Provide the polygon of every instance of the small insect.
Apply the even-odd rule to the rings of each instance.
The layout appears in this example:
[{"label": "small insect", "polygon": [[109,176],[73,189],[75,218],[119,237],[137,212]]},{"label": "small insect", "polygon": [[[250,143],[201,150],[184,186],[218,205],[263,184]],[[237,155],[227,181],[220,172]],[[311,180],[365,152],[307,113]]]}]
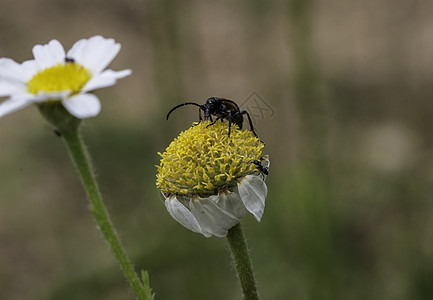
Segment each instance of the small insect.
[{"label": "small insect", "polygon": [[65,57],[65,63],[75,63],[75,59],[69,57]]},{"label": "small insect", "polygon": [[264,167],[261,163],[260,161],[256,160],[255,160],[252,162],[256,165],[260,172],[266,175],[268,175],[269,174],[268,169],[269,168]]},{"label": "small insect", "polygon": [[60,131],[57,129],[53,129],[54,134],[58,137],[62,137],[62,135],[61,131]]},{"label": "small insect", "polygon": [[269,173],[269,168],[270,164],[269,157],[268,155],[265,155],[261,157],[261,161],[257,160],[254,160],[252,163],[256,165],[258,170],[259,170],[263,177],[263,180]]},{"label": "small insect", "polygon": [[[204,120],[210,120],[212,123],[207,126],[213,125],[216,121],[221,120],[221,121],[226,120],[229,122],[229,130],[228,134],[230,137],[231,127],[232,123],[236,124],[241,130],[243,126],[243,116],[246,115],[249,121],[250,129],[256,137],[258,137],[254,130],[251,118],[249,114],[246,110],[240,110],[239,106],[233,100],[222,98],[212,97],[207,99],[206,103],[202,105],[194,102],[186,102],[178,105],[172,108],[168,113],[166,119],[168,120],[171,113],[175,110],[183,106],[188,105],[194,105],[199,107],[199,120],[202,121],[203,120],[201,111],[205,112],[204,113]],[[213,116],[217,117],[214,121],[212,117]]]},{"label": "small insect", "polygon": [[55,134],[58,137],[62,137],[62,135],[61,131],[56,128],[53,127],[47,124],[45,126],[46,131],[51,133],[51,132]]}]

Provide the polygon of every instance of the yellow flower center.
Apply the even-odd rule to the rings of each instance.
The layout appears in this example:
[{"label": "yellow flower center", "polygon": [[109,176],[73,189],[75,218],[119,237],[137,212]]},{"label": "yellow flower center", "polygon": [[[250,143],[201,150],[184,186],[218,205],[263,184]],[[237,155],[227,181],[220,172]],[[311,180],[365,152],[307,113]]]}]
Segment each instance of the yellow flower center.
[{"label": "yellow flower center", "polygon": [[71,63],[59,64],[43,70],[34,75],[27,83],[27,91],[35,95],[41,92],[57,92],[69,90],[73,94],[79,92],[83,88],[85,84],[91,77],[91,72],[82,66],[74,62]]},{"label": "yellow flower center", "polygon": [[158,153],[161,157],[161,164],[157,166],[158,172],[156,186],[166,194],[191,195],[197,194],[201,196],[216,194],[220,188],[225,188],[235,185],[238,178],[257,172],[257,167],[253,162],[261,159],[263,143],[248,130],[239,130],[235,124],[231,124],[231,135],[228,137],[228,123],[218,122],[209,126],[210,122],[206,121],[198,124],[183,132],[171,143],[163,154]]}]

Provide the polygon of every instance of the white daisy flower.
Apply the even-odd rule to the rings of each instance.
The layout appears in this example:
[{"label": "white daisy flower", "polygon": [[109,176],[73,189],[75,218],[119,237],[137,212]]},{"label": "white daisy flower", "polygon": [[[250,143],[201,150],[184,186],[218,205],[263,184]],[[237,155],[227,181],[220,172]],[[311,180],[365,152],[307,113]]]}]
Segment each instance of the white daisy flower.
[{"label": "white daisy flower", "polygon": [[0,104],[0,117],[25,107],[32,103],[39,103],[59,100],[69,113],[75,117],[81,119],[95,116],[100,112],[101,106],[99,99],[94,95],[87,92],[97,89],[110,86],[115,84],[117,80],[131,74],[131,70],[114,71],[106,68],[119,52],[121,46],[112,39],[107,39],[100,36],[94,36],[88,39],[82,39],[75,43],[71,49],[66,53],[61,44],[56,40],[51,40],[47,45],[37,45],[33,47],[34,59],[26,61],[20,64],[9,58],[0,58],[0,97],[10,97]]},{"label": "white daisy flower", "polygon": [[238,129],[233,123],[230,138],[228,134],[228,123],[217,122],[209,127],[210,121],[204,121],[181,133],[169,146],[163,154],[159,153],[162,158],[158,171],[156,185],[161,191],[165,199],[165,205],[169,213],[174,219],[185,227],[206,237],[214,236],[221,237],[226,236],[229,229],[240,222],[240,218],[246,217],[247,212],[252,213],[256,219],[260,221],[264,211],[267,188],[264,180],[268,172],[269,160],[267,156],[262,156],[263,143],[249,131]]}]

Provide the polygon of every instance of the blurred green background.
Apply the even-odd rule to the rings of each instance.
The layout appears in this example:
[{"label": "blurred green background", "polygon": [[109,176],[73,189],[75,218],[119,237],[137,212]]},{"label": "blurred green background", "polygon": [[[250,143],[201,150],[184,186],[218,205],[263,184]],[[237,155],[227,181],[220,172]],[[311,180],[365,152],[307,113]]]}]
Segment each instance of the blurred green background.
[{"label": "blurred green background", "polygon": [[[173,138],[198,118],[196,108],[182,108],[167,122],[164,116],[172,106],[187,100],[202,103],[212,95],[235,100],[255,115],[255,127],[271,159],[266,210],[261,224],[249,216],[241,221],[250,246],[262,299],[433,299],[433,135],[433,1],[375,0],[359,1],[259,0],[225,1],[51,0],[3,0],[0,15],[0,57],[10,57],[20,62],[32,58],[31,47],[56,38],[68,49],[79,39],[97,34],[114,38],[122,44],[122,50],[110,67],[116,69],[132,68],[133,74],[113,87],[96,91],[103,104],[101,115],[84,121],[82,132],[92,155],[102,193],[126,248],[138,270],[147,269],[157,299],[240,299],[240,293],[225,239],[204,237],[186,230],[169,216],[155,187],[155,164],[159,163],[158,151],[163,151]],[[132,294],[117,265],[93,223],[83,189],[63,145],[33,106],[0,119],[0,299],[133,299]],[[257,106],[266,110],[259,116]]]}]

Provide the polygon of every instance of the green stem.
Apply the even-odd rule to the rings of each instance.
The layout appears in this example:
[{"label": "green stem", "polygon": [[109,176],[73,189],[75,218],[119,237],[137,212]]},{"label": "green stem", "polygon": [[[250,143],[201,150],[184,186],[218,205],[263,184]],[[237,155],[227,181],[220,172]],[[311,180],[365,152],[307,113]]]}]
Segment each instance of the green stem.
[{"label": "green stem", "polygon": [[258,300],[259,298],[258,293],[256,287],[254,275],[250,258],[245,238],[243,234],[241,225],[239,223],[228,231],[227,237],[234,262],[235,262],[236,268],[241,285],[244,297],[245,300]]},{"label": "green stem", "polygon": [[102,233],[104,238],[121,266],[125,276],[129,282],[138,299],[143,300],[153,299],[152,298],[143,287],[129,259],[126,254],[120,241],[114,229],[98,188],[86,149],[82,142],[77,129],[66,132],[63,132],[62,135],[65,141],[70,154],[74,162],[91,203],[91,211],[94,217],[96,223]]}]

